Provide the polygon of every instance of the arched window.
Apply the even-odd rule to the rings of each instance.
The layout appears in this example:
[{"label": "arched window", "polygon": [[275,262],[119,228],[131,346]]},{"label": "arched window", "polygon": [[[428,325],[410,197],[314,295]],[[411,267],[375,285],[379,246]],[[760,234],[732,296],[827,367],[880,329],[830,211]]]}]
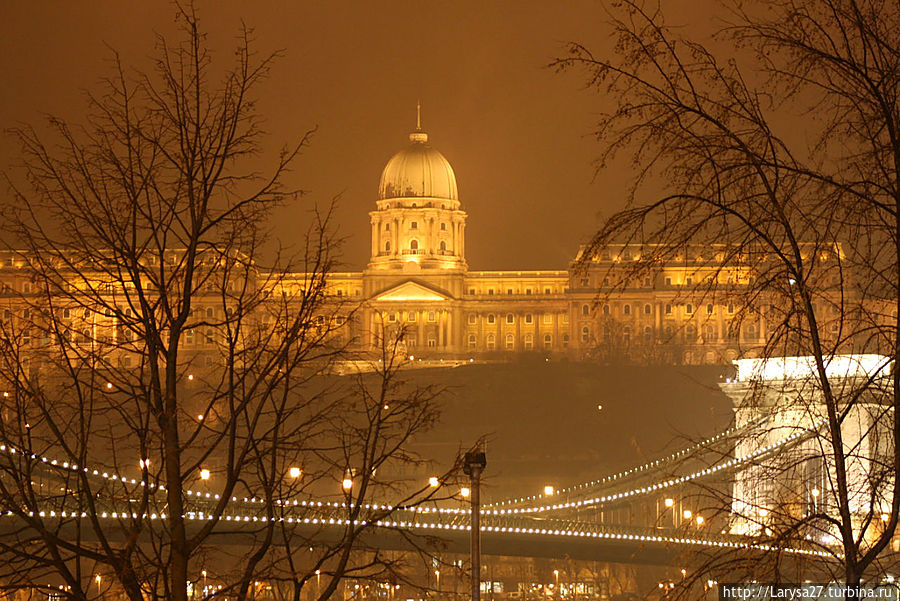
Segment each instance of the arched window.
[{"label": "arched window", "polygon": [[590,331],[589,327],[586,326],[582,328],[581,335],[582,342],[588,342],[590,338]]},{"label": "arched window", "polygon": [[514,316],[512,313],[508,313],[506,316],[506,323],[509,324],[513,324],[514,322]]},{"label": "arched window", "polygon": [[510,333],[506,335],[505,340],[505,345],[507,350],[511,350],[514,349],[514,335]]},{"label": "arched window", "polygon": [[418,248],[418,241],[414,239],[410,241],[410,249],[415,250],[419,249]]},{"label": "arched window", "polygon": [[648,326],[647,325],[644,329],[644,337],[647,342],[651,341],[653,337],[653,331],[652,327]]},{"label": "arched window", "polygon": [[562,339],[562,344],[563,348],[568,348],[569,338],[569,334],[563,334]]},{"label": "arched window", "polygon": [[646,315],[650,315],[652,312],[652,308],[650,304],[645,304],[644,307],[644,314]]},{"label": "arched window", "polygon": [[603,315],[607,316],[610,315],[610,307],[608,304],[604,304],[602,309]]},{"label": "arched window", "polygon": [[550,349],[552,345],[552,335],[550,334],[546,334],[544,335],[543,344],[545,349]]},{"label": "arched window", "polygon": [[385,252],[390,252],[391,248],[391,244],[390,241],[386,241],[385,244]]},{"label": "arched window", "polygon": [[706,342],[711,342],[716,341],[718,337],[716,331],[716,326],[713,324],[706,324],[705,329],[704,338]]},{"label": "arched window", "polygon": [[529,350],[533,348],[533,335],[531,334],[526,334],[524,338],[524,345],[526,350]]},{"label": "arched window", "polygon": [[475,349],[477,340],[476,336],[477,335],[472,334],[468,335],[468,348],[471,349]]},{"label": "arched window", "polygon": [[589,316],[590,310],[590,309],[589,305],[585,304],[581,307],[582,316]]},{"label": "arched window", "polygon": [[489,334],[486,339],[487,345],[488,350],[494,350],[496,346],[494,334]]},{"label": "arched window", "polygon": [[495,315],[493,314],[488,314],[487,318],[487,322],[490,324],[494,324],[495,322]]},{"label": "arched window", "polygon": [[445,241],[441,241],[439,247],[441,251],[445,251],[447,250],[447,246]]},{"label": "arched window", "polygon": [[[418,229],[418,227],[417,222],[414,221],[410,223],[410,229],[414,229],[412,230]],[[413,206],[415,206],[414,204]]]},{"label": "arched window", "polygon": [[686,306],[686,313],[690,315],[691,314],[693,314],[694,310],[693,305],[689,303]]},{"label": "arched window", "polygon": [[623,330],[623,341],[625,345],[629,345],[631,342],[631,337],[632,331],[630,326],[626,326]]},{"label": "arched window", "polygon": [[666,304],[665,307],[665,314],[667,315],[671,315],[672,313],[672,305],[670,304]]},{"label": "arched window", "polygon": [[386,231],[390,231],[390,224],[388,221],[385,225],[384,230]]},{"label": "arched window", "polygon": [[442,231],[446,231],[446,224],[445,222],[441,222],[440,226],[440,230]]},{"label": "arched window", "polygon": [[707,308],[706,306],[708,316],[709,315],[712,315],[714,312],[714,308],[713,304],[707,304]]},{"label": "arched window", "polygon": [[631,313],[631,308],[630,304],[625,304],[623,308],[624,315],[630,315]]},{"label": "arched window", "polygon": [[208,307],[206,310],[206,317],[209,318],[213,318],[214,316],[214,310],[212,307]]}]

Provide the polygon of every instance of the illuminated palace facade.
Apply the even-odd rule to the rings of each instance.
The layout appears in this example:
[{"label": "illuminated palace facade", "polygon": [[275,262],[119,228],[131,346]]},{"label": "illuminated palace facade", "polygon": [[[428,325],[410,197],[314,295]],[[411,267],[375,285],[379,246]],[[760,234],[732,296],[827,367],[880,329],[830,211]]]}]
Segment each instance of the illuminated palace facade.
[{"label": "illuminated palace facade", "polygon": [[[578,256],[565,271],[470,271],[465,256],[466,213],[461,204],[454,172],[446,157],[429,145],[427,134],[418,130],[409,135],[410,145],[393,156],[382,172],[374,211],[370,212],[371,258],[364,272],[330,274],[328,294],[360,302],[355,318],[347,321],[348,334],[362,350],[378,348],[380,337],[401,330],[408,354],[425,358],[463,358],[529,352],[561,357],[681,363],[723,363],[741,356],[752,356],[765,337],[765,319],[743,320],[737,327],[735,302],[690,301],[690,291],[710,267],[707,257],[687,257],[658,267],[653,277],[643,277],[613,294],[602,294],[611,266],[637,260],[641,249],[624,245],[609,248],[586,267],[578,267]],[[747,275],[739,270],[724,271],[720,263],[717,276],[738,287]]]}]

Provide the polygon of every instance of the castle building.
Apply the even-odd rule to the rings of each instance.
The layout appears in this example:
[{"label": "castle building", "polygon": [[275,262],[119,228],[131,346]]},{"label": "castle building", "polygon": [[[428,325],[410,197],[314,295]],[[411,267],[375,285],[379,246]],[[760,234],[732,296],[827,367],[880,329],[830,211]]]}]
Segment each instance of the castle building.
[{"label": "castle building", "polygon": [[622,264],[624,269],[649,249],[625,244],[610,247],[585,266],[579,262],[581,251],[566,269],[550,271],[478,271],[469,269],[465,254],[466,213],[459,194],[455,173],[448,160],[430,144],[428,135],[419,128],[409,135],[409,145],[390,158],[381,175],[374,210],[370,212],[371,256],[364,272],[330,274],[329,294],[362,301],[356,318],[348,322],[349,334],[363,350],[377,348],[379,337],[402,329],[407,352],[423,358],[460,358],[537,351],[557,357],[616,359],[673,363],[722,363],[751,353],[765,338],[765,318],[743,319],[737,324],[736,298],[691,300],[695,284],[711,274],[734,289],[749,279],[747,268],[722,269],[723,254],[704,249],[711,256],[685,257],[659,266],[652,277],[643,277],[611,292],[609,280],[610,269]]},{"label": "castle building", "polygon": [[[770,329],[782,321],[784,311],[755,295],[752,284],[760,269],[726,245],[711,244],[696,248],[672,249],[644,244],[612,244],[586,258],[582,248],[565,270],[471,271],[466,258],[466,215],[451,163],[429,143],[429,136],[419,128],[409,135],[409,145],[394,155],[383,169],[371,217],[371,256],[362,272],[329,272],[325,277],[326,313],[315,317],[355,350],[364,354],[382,349],[381,341],[402,336],[401,352],[423,359],[499,359],[518,353],[530,353],[548,358],[596,359],[609,362],[715,364],[758,355]],[[129,312],[110,309],[135,306],[133,282],[109,281],[109,275],[83,276],[77,282],[57,283],[68,306],[62,307],[63,328],[79,343],[127,343]],[[269,299],[298,299],[308,290],[311,274],[298,272],[274,282],[248,266],[246,270],[225,270],[218,277],[258,278],[248,286],[229,281],[225,296],[204,289],[191,310],[200,333],[189,330],[184,343],[198,352],[208,351],[214,364],[215,324],[222,324],[234,290],[272,286]],[[27,348],[39,347],[51,337],[32,317],[50,309],[40,305],[26,252],[0,252],[0,282],[4,320],[16,314],[22,325],[21,339]],[[180,266],[182,251],[165,249],[164,256],[147,255],[148,265]],[[820,309],[833,319],[829,332],[837,337],[840,307],[825,296]],[[213,271],[222,259],[211,252],[197,260]],[[147,272],[145,286],[159,286]],[[262,324],[270,323],[273,316],[259,315]],[[91,292],[79,300],[78,287]],[[824,252],[817,262],[828,262]],[[647,263],[652,269],[637,269]]]}]

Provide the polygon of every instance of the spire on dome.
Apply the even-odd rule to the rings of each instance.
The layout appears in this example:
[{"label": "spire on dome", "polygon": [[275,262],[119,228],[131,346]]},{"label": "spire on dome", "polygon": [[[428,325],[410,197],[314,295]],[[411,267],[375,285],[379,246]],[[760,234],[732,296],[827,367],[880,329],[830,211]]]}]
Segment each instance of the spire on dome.
[{"label": "spire on dome", "polygon": [[416,130],[409,135],[410,142],[423,144],[427,143],[428,139],[427,133],[423,132],[421,129],[421,104],[417,99],[417,113]]}]

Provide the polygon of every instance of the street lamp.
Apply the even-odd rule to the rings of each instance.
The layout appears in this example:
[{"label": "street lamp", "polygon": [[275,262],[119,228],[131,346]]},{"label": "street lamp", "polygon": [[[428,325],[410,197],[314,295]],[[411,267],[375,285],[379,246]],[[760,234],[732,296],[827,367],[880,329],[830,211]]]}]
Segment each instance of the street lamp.
[{"label": "street lamp", "polygon": [[471,491],[469,487],[462,487],[460,490],[460,495],[463,497],[467,498],[471,495]]},{"label": "street lamp", "polygon": [[555,579],[555,588],[554,592],[557,599],[559,599],[560,595],[559,584],[559,570],[554,568],[553,572]]},{"label": "street lamp", "polygon": [[290,467],[289,472],[289,476],[294,479],[295,479],[299,478],[302,474],[302,470],[298,467]]},{"label": "street lamp", "polygon": [[202,569],[201,573],[203,580],[203,596],[205,596],[207,591],[207,571]]},{"label": "street lamp", "polygon": [[543,492],[545,496],[553,496],[555,492],[555,488],[551,485],[547,485],[545,486],[544,487]]},{"label": "street lamp", "polygon": [[429,478],[429,486],[437,488],[440,484],[439,479],[435,476],[433,476]]},{"label": "street lamp", "polygon": [[436,577],[436,591],[439,595],[440,591],[440,570],[436,569],[435,568],[434,573]]},{"label": "street lamp", "polygon": [[204,468],[200,470],[200,478],[205,481],[210,479],[211,474],[209,469],[205,468]]},{"label": "street lamp", "polygon": [[101,590],[102,576],[98,574],[98,575],[95,576],[95,580],[97,584],[98,594],[99,595],[101,594]]},{"label": "street lamp", "polygon": [[672,498],[665,498],[664,500],[664,504],[666,508],[672,508],[674,505],[674,499]]},{"label": "street lamp", "polygon": [[471,581],[472,601],[480,601],[480,580],[481,576],[480,551],[480,477],[483,470],[486,466],[486,457],[483,451],[470,451],[465,454],[463,467],[464,473],[470,477],[471,483],[471,502],[472,506],[471,517],[471,554],[472,576]]},{"label": "street lamp", "polygon": [[683,512],[683,516],[685,520],[690,520],[693,516],[692,510],[686,509]]},{"label": "street lamp", "polygon": [[350,478],[344,478],[342,482],[342,488],[345,490],[349,491],[353,486],[353,480]]}]

